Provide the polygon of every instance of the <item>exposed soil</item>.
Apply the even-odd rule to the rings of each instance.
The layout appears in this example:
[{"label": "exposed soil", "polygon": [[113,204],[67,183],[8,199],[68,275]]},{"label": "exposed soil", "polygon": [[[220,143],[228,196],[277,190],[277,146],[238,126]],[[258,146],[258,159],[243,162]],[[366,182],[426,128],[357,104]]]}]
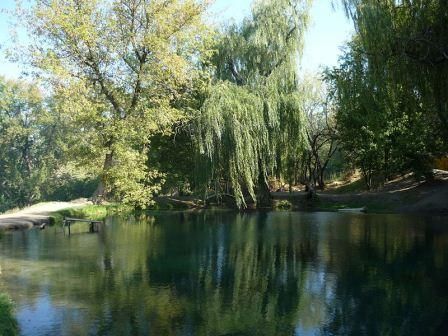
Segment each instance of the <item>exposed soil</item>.
[{"label": "exposed soil", "polygon": [[[309,199],[307,193],[303,191],[283,192],[272,192],[274,208],[282,208],[281,201],[288,201],[291,205],[293,210],[312,211],[336,211],[343,208],[356,208],[367,207],[367,212],[376,213],[407,213],[448,214],[448,171],[434,170],[434,180],[429,182],[416,180],[411,174],[400,177],[385,184],[381,189],[374,191],[366,191],[360,176],[351,176],[345,181],[336,181],[331,183],[325,191],[317,192],[316,197]],[[204,208],[203,202],[195,196],[163,196],[155,199],[159,209],[193,209]],[[207,206],[227,207],[234,207],[233,199],[222,198],[222,204],[216,204],[212,202]],[[294,190],[301,190],[301,188],[294,188]]]},{"label": "exposed soil", "polygon": [[13,230],[28,229],[38,225],[49,224],[51,212],[52,213],[65,209],[82,207],[91,203],[84,199],[82,199],[69,202],[49,202],[41,203],[13,212],[0,215],[0,230]]},{"label": "exposed soil", "polygon": [[363,191],[359,190],[349,191],[346,190],[357,189],[353,187],[356,183],[363,185],[356,180],[351,181],[347,184],[341,183],[333,185],[327,190],[323,192],[318,192],[316,198],[312,200],[308,200],[305,193],[301,192],[291,193],[273,193],[274,200],[287,200],[291,202],[294,208],[301,210],[336,210],[340,208],[354,208],[366,206],[369,212],[401,213],[406,212],[440,214],[448,214],[448,171],[434,170],[434,181],[419,181],[409,174],[386,183],[384,187],[376,191]]}]

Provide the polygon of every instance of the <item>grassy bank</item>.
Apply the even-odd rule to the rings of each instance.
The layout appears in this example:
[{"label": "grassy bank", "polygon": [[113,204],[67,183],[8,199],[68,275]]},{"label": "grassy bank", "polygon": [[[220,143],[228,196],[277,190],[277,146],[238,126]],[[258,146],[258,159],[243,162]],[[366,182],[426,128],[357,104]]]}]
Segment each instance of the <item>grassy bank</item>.
[{"label": "grassy bank", "polygon": [[0,297],[0,336],[11,336],[18,335],[18,325],[14,315],[13,303],[7,295],[1,292]]},{"label": "grassy bank", "polygon": [[62,224],[64,217],[79,218],[86,218],[96,220],[101,220],[110,215],[131,212],[131,209],[122,206],[117,204],[109,204],[107,205],[88,205],[76,208],[63,209],[55,212],[51,213],[50,217],[50,221],[52,225],[57,224]]}]

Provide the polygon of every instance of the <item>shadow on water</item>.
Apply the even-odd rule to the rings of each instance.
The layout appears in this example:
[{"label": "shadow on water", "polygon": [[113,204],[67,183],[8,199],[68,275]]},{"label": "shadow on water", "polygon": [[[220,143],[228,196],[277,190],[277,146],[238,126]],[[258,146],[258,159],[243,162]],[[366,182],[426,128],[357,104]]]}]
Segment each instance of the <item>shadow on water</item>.
[{"label": "shadow on water", "polygon": [[139,218],[108,218],[106,228],[98,234],[79,234],[66,237],[54,229],[5,235],[0,242],[0,289],[10,293],[17,306],[17,317],[22,333],[26,335],[338,335],[444,335],[447,327],[448,287],[448,229],[445,218],[425,218],[391,215],[367,215],[324,213],[277,212],[244,214],[229,212],[154,212],[150,216]]}]

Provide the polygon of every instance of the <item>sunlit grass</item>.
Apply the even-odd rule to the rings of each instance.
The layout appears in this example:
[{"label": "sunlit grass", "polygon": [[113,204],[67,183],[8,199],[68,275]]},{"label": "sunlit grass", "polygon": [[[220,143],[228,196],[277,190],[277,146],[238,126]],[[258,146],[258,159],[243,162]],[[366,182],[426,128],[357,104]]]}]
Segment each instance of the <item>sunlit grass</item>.
[{"label": "sunlit grass", "polygon": [[352,181],[351,182],[340,186],[333,189],[331,192],[336,193],[353,193],[366,191],[366,187],[364,182],[361,178],[356,180]]},{"label": "sunlit grass", "polygon": [[129,209],[121,206],[117,204],[109,204],[107,205],[87,205],[83,207],[77,208],[64,209],[51,214],[51,218],[52,224],[62,224],[64,217],[79,218],[83,219],[102,220],[107,216],[111,214],[115,214],[125,212],[129,212]]}]

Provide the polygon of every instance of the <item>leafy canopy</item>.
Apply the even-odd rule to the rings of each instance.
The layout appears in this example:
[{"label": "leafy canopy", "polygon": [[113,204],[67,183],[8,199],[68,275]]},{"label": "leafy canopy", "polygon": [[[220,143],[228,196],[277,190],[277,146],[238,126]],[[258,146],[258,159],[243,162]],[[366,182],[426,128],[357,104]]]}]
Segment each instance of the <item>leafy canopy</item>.
[{"label": "leafy canopy", "polygon": [[150,135],[168,131],[172,124],[186,117],[185,111],[177,107],[179,102],[188,97],[200,72],[199,62],[208,33],[201,19],[207,4],[193,0],[164,1],[160,0],[118,0],[110,1],[88,0],[37,0],[27,15],[27,24],[33,40],[29,55],[32,63],[49,82],[60,104],[59,108],[65,122],[73,129],[71,140],[76,143],[74,156],[100,173],[101,181],[97,194],[112,195],[128,203],[143,207],[150,201],[152,193],[159,189],[160,176],[147,161]]},{"label": "leafy canopy", "polygon": [[254,200],[263,201],[256,194],[266,188],[268,174],[273,174],[275,168],[280,167],[289,155],[293,155],[304,146],[302,115],[300,109],[300,98],[297,92],[297,62],[302,50],[303,38],[308,19],[309,1],[267,0],[256,2],[251,15],[240,24],[229,27],[220,37],[217,42],[217,52],[213,60],[216,69],[214,81],[197,122],[198,146],[201,153],[206,155],[208,159],[206,179],[218,181],[224,180],[230,182],[238,206],[245,206],[245,195],[249,195]]}]

